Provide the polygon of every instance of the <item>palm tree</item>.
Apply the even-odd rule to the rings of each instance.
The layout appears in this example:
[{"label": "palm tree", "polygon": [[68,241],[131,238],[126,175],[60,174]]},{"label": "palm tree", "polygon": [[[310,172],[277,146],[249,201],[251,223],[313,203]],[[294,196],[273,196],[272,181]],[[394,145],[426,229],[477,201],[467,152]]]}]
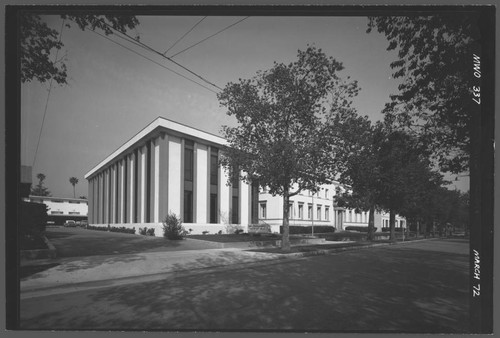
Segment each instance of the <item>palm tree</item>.
[{"label": "palm tree", "polygon": [[75,177],[70,177],[69,182],[72,184],[74,193],[74,198],[76,198],[75,190],[75,186],[78,182],[78,179]]}]

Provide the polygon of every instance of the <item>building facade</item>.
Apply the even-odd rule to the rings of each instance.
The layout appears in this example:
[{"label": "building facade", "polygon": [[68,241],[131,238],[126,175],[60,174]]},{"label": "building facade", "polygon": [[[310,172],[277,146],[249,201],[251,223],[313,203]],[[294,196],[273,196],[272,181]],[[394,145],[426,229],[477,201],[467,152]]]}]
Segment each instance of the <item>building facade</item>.
[{"label": "building facade", "polygon": [[87,220],[88,212],[88,201],[84,199],[38,196],[31,195],[25,200],[29,202],[42,203],[47,206],[48,224],[63,225],[67,220],[82,221]]},{"label": "building facade", "polygon": [[[356,212],[356,210],[336,206],[335,197],[337,190],[345,190],[339,183],[335,183],[322,185],[320,190],[316,193],[306,190],[290,198],[289,207],[289,224],[292,226],[331,226],[336,228],[336,231],[342,231],[351,226],[368,226],[369,216],[369,211],[364,211]],[[265,188],[260,191],[258,214],[260,223],[269,224],[272,232],[279,232],[283,219],[283,198],[280,196],[272,196]],[[374,223],[377,231],[381,231],[383,227],[389,227],[389,214],[384,212],[376,212],[374,216]],[[396,227],[406,227],[406,223],[404,218],[396,215]],[[294,191],[293,187],[290,191]]]},{"label": "building facade", "polygon": [[221,147],[227,143],[224,138],[159,117],[88,172],[85,176],[89,185],[89,224],[99,226],[142,227],[155,228],[155,234],[160,237],[163,233],[162,222],[168,213],[173,213],[180,217],[186,230],[191,229],[191,233],[196,234],[206,231],[210,233],[224,232],[229,224],[236,224],[245,230],[252,221],[257,222],[256,215],[258,189],[239,180],[227,185],[228,176],[225,170],[218,165]]}]

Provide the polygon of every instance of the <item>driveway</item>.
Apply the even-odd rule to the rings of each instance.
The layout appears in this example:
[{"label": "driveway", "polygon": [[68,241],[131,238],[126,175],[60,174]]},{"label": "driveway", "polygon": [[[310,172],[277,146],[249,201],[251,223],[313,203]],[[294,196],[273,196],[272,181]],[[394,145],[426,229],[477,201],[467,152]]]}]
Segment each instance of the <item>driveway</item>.
[{"label": "driveway", "polygon": [[186,250],[200,250],[214,248],[208,243],[188,239],[177,241],[169,240],[165,238],[103,231],[90,230],[79,228],[48,227],[45,234],[49,240],[57,249],[57,258],[94,256],[97,255],[105,255],[128,254],[146,252],[158,252]]}]

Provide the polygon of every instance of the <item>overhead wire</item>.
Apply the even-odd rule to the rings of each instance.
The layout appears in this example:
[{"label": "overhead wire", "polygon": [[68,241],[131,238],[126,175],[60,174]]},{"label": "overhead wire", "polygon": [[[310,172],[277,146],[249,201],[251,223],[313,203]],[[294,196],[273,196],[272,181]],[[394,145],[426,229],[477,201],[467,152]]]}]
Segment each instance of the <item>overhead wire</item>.
[{"label": "overhead wire", "polygon": [[206,19],[207,15],[200,20],[193,26],[183,35],[176,41],[175,41],[173,45],[166,50],[163,54],[165,55],[176,45],[186,36],[197,26],[205,19]]},{"label": "overhead wire", "polygon": [[[51,77],[49,83],[49,87],[45,105],[44,112],[41,125],[39,134],[36,148],[32,164],[32,168],[34,168],[40,143],[42,133],[46,116],[47,112],[48,104],[50,98],[53,81],[53,77]],[[63,19],[61,25],[58,42],[61,42],[65,20],[66,19]],[[54,62],[56,62],[58,57],[59,49],[57,49],[56,52],[54,59]]]},{"label": "overhead wire", "polygon": [[124,48],[150,61],[167,70],[181,77],[202,87],[216,94],[218,93],[218,92],[202,84],[191,79],[180,73],[175,71],[160,63],[134,50],[112,39],[111,39],[107,36],[90,29],[86,29]]},{"label": "overhead wire", "polygon": [[[100,21],[118,33],[128,38],[129,43],[130,42],[134,41],[134,44],[150,51],[157,54],[162,57],[175,64],[181,68],[187,71],[200,79],[204,82],[220,90],[224,90],[222,88],[211,82],[206,79],[200,75],[189,69],[178,62],[174,60],[146,44],[142,42],[135,39],[126,33],[116,29],[110,25],[103,21]],[[121,35],[116,35],[119,36]]]},{"label": "overhead wire", "polygon": [[190,49],[207,40],[214,36],[215,36],[232,27],[249,18],[249,16],[246,17],[226,27],[196,43],[174,54],[169,57],[172,58]]}]

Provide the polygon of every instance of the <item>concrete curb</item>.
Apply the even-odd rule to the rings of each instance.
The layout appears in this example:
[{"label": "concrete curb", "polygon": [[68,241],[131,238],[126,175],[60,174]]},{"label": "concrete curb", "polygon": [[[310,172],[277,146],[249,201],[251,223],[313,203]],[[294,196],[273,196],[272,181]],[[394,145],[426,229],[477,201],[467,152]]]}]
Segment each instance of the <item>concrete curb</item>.
[{"label": "concrete curb", "polygon": [[[190,241],[195,241],[206,244],[212,246],[216,248],[229,248],[248,249],[252,249],[273,247],[277,247],[281,245],[281,239],[263,241],[255,240],[256,241],[233,242],[215,242],[207,240],[196,239],[192,238],[186,238]],[[295,246],[304,245],[315,245],[326,242],[324,238],[294,238],[290,239],[291,245]]]}]

